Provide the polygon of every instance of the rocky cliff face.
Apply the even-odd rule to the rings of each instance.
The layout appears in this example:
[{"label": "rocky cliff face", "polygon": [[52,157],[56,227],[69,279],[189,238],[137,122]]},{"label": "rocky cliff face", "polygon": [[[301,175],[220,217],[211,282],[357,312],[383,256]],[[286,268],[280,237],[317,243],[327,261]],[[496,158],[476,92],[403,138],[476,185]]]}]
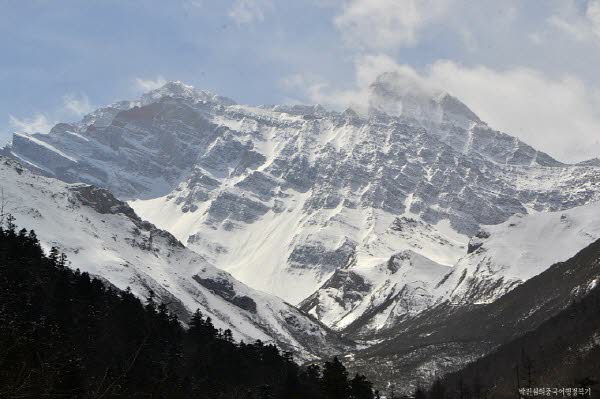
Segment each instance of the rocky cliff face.
[{"label": "rocky cliff face", "polygon": [[[314,309],[325,308],[324,297],[342,303],[352,290],[350,303],[343,303],[337,315],[315,312],[331,325],[342,326],[349,311],[359,304],[368,284],[371,290],[379,285],[355,270],[378,270],[395,255],[405,250],[428,259],[426,263],[451,266],[467,253],[469,240],[482,226],[503,223],[515,214],[565,210],[599,199],[600,168],[593,163],[566,166],[509,135],[493,130],[457,99],[444,93],[404,90],[394,75],[383,75],[373,86],[368,111],[332,112],[318,106],[244,106],[174,81],[131,102],[121,102],[94,112],[75,125],[59,124],[47,135],[17,135],[4,152],[35,169],[69,182],[84,182],[107,188],[130,204],[141,217],[172,233],[178,240],[250,286],[279,296],[296,305],[309,297]],[[417,290],[433,300],[435,283],[429,281]],[[345,282],[337,293],[332,292],[342,279],[357,286],[349,289]],[[313,293],[324,284],[328,294]]]}]

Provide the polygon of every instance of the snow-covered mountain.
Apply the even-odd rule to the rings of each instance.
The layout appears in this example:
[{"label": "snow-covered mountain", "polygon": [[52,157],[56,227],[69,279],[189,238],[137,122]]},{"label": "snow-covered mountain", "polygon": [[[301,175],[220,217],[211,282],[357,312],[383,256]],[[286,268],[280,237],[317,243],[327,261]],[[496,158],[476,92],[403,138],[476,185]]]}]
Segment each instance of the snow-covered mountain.
[{"label": "snow-covered mountain", "polygon": [[410,250],[406,250],[392,256],[387,262],[377,265],[354,265],[336,270],[331,278],[316,292],[299,306],[333,328],[341,330],[352,330],[363,329],[367,331],[379,330],[384,327],[394,326],[402,319],[418,313],[432,305],[437,298],[432,295],[434,284],[451,271],[451,267],[438,264]]},{"label": "snow-covered mountain", "polygon": [[[469,239],[484,225],[501,224],[514,215],[565,210],[600,200],[600,167],[593,163],[566,165],[504,133],[493,130],[457,99],[444,93],[427,90],[408,90],[395,74],[384,74],[373,84],[368,110],[333,112],[318,106],[246,106],[174,81],[133,101],[122,102],[97,110],[76,124],[57,124],[48,135],[16,134],[4,153],[23,162],[39,172],[70,182],[84,182],[107,188],[129,203],[141,217],[168,231],[219,269],[226,270],[248,285],[302,306],[332,326],[385,326],[427,306],[441,291],[433,280],[467,254]],[[457,283],[452,276],[443,286]]]},{"label": "snow-covered mountain", "polygon": [[230,328],[237,339],[275,342],[305,360],[332,353],[337,353],[347,346],[342,340],[318,322],[276,297],[256,291],[235,280],[231,275],[214,267],[201,256],[186,248],[172,235],[139,218],[127,204],[118,200],[106,190],[83,184],[69,184],[32,173],[15,161],[0,156],[0,185],[5,212],[14,215],[20,228],[34,229],[46,251],[52,246],[56,246],[67,255],[73,266],[105,280],[120,289],[130,288],[134,294],[146,299],[151,290],[185,321],[196,308],[212,318],[216,328]]},{"label": "snow-covered mountain", "polygon": [[[575,359],[585,359],[590,348],[589,341],[583,345],[577,338],[569,336],[571,325],[567,327],[558,323],[550,326],[545,322],[575,303],[581,304],[600,282],[600,240],[597,240],[568,259],[548,267],[544,271],[521,284],[491,303],[465,304],[459,306],[447,301],[431,307],[413,317],[402,320],[395,328],[380,332],[370,346],[348,355],[346,359],[355,371],[364,372],[381,387],[392,380],[403,394],[413,392],[416,385],[430,383],[436,378],[446,373],[460,369],[465,365],[496,349],[500,345],[508,343],[520,337],[527,337],[528,345],[518,344],[514,356],[501,364],[501,368],[513,367],[524,350],[528,353],[538,350],[553,352],[560,350],[573,355],[566,367],[573,367]],[[553,336],[558,337],[559,341],[530,339],[541,326]],[[483,362],[476,365],[482,372],[489,366]],[[575,316],[570,320],[576,322],[581,317]],[[558,347],[553,346],[560,342]]]},{"label": "snow-covered mountain", "polygon": [[469,246],[469,254],[464,257],[451,269],[451,273],[442,279],[436,288],[436,295],[439,301],[448,300],[454,304],[467,303],[488,303],[494,301],[517,285],[539,274],[555,263],[562,262],[570,258],[576,253],[600,238],[600,202],[560,212],[537,213],[530,215],[514,215],[501,225],[485,226],[471,239]]},{"label": "snow-covered mountain", "polygon": [[[300,308],[314,315],[332,328],[357,337],[368,337],[388,333],[402,323],[405,319],[433,306],[449,302],[454,306],[491,303],[524,282],[541,273],[553,264],[567,260],[579,251],[600,238],[600,203],[594,203],[564,211],[534,213],[530,215],[516,214],[502,224],[485,226],[470,240],[467,253],[452,267],[441,265],[409,250],[393,255],[388,261],[375,266],[352,264],[337,270],[327,282],[301,304]],[[419,224],[414,220],[403,218],[397,223],[412,237],[425,230],[413,228]]]}]

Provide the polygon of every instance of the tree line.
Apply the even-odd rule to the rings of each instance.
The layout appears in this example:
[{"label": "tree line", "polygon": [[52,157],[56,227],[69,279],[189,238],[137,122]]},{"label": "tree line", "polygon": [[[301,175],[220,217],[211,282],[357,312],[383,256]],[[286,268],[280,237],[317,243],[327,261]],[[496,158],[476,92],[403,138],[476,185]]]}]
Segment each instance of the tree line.
[{"label": "tree line", "polygon": [[216,329],[210,319],[197,310],[184,328],[180,320],[152,295],[144,303],[129,290],[120,291],[85,273],[71,268],[65,255],[54,247],[46,256],[34,231],[17,230],[14,218],[8,214],[0,227],[0,397],[5,398],[191,398],[296,399],[373,399],[374,395],[371,383],[362,375],[351,376],[337,357],[320,365],[299,366],[290,352],[281,352],[275,345],[257,341],[253,343],[235,342],[231,331]]}]

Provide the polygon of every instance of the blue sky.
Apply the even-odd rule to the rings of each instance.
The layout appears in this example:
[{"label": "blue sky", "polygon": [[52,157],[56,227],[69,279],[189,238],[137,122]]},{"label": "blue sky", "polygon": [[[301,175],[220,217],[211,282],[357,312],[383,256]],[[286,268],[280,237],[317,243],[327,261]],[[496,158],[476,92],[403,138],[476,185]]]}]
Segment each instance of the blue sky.
[{"label": "blue sky", "polygon": [[178,0],[166,1],[114,0],[0,0],[0,142],[5,142],[13,131],[46,131],[54,122],[76,120],[91,109],[120,99],[129,99],[167,80],[177,80],[230,97],[241,103],[256,104],[292,102],[318,103],[341,109],[361,99],[369,83],[380,73],[393,69],[458,96],[494,127],[517,136],[563,160],[575,161],[600,155],[600,0],[484,0],[475,2],[467,0]]}]

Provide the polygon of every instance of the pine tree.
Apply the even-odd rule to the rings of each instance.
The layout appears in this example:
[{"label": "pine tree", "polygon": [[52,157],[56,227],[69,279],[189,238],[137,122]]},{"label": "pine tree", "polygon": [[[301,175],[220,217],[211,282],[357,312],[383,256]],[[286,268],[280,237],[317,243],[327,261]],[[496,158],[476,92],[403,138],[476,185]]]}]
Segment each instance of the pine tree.
[{"label": "pine tree", "polygon": [[58,266],[62,268],[63,268],[66,266],[67,262],[67,255],[61,252],[58,258]]},{"label": "pine tree", "polygon": [[233,335],[231,330],[230,329],[226,329],[223,333],[223,339],[227,342],[233,342]]},{"label": "pine tree", "polygon": [[151,314],[156,314],[156,310],[157,310],[156,306],[155,297],[155,293],[153,290],[149,290],[147,299],[146,300],[146,305],[145,307],[147,312]]},{"label": "pine tree", "polygon": [[355,376],[349,389],[347,371],[337,358],[327,364],[321,377],[321,368],[315,364],[301,371],[290,353],[281,353],[276,346],[258,341],[254,344],[235,343],[230,329],[219,334],[209,318],[204,319],[199,309],[192,315],[187,333],[164,303],[159,303],[151,291],[145,305],[128,289],[118,291],[78,270],[72,271],[56,247],[46,257],[33,231],[9,235],[0,227],[0,348],[2,364],[13,364],[19,366],[0,368],[0,397],[67,397],[72,398],[149,397],[181,399],[190,398],[230,398],[234,397],[300,399],[348,398],[351,391],[359,398],[358,392],[371,385],[361,376]]},{"label": "pine tree", "polygon": [[348,381],[348,373],[346,369],[336,356],[332,361],[326,362],[323,369],[323,374],[322,378],[323,390],[327,398],[332,399],[347,399],[349,390]]},{"label": "pine tree", "polygon": [[9,236],[15,236],[16,224],[14,223],[16,219],[11,215],[13,214],[7,214],[6,217],[6,231]]},{"label": "pine tree", "polygon": [[372,383],[363,375],[356,374],[350,382],[350,397],[354,399],[373,399]]},{"label": "pine tree", "polygon": [[196,309],[190,320],[189,327],[189,331],[191,334],[200,332],[204,326],[204,321],[200,309]]},{"label": "pine tree", "polygon": [[306,378],[312,381],[319,381],[321,378],[321,368],[320,366],[316,364],[312,364],[307,367],[305,371]]},{"label": "pine tree", "polygon": [[59,251],[57,247],[53,246],[52,246],[48,257],[50,261],[51,261],[53,265],[57,265],[58,263],[59,255]]},{"label": "pine tree", "polygon": [[9,238],[14,238],[16,235],[15,231],[16,229],[16,224],[14,223],[15,219],[11,214],[7,214],[5,218],[6,229],[4,233]]},{"label": "pine tree", "polygon": [[30,245],[34,246],[39,244],[39,242],[36,234],[34,230],[30,230],[28,236]]}]

